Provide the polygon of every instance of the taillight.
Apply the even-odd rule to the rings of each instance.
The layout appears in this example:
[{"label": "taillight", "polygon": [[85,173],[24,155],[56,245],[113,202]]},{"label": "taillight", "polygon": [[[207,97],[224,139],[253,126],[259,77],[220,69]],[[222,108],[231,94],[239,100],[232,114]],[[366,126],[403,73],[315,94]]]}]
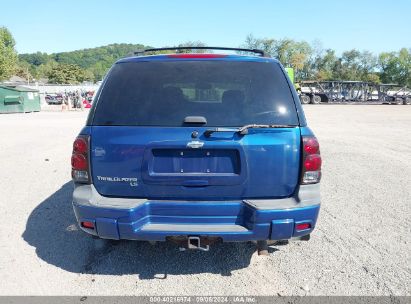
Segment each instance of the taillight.
[{"label": "taillight", "polygon": [[308,154],[314,154],[318,152],[319,152],[319,144],[316,138],[314,137],[303,137],[304,151],[305,152]]},{"label": "taillight", "polygon": [[307,171],[316,171],[321,169],[321,156],[318,154],[310,154],[312,155],[307,155],[304,162],[304,166]]},{"label": "taillight", "polygon": [[302,173],[302,177],[301,184],[309,184],[318,183],[321,178],[321,166],[322,162],[320,153],[319,144],[317,140],[314,136],[303,136],[302,140],[303,148]]},{"label": "taillight", "polygon": [[82,136],[77,137],[73,144],[73,150],[71,159],[72,173],[72,177],[74,182],[83,183],[90,183],[89,164],[89,136]]},{"label": "taillight", "polygon": [[72,169],[79,170],[87,170],[88,164],[86,157],[82,154],[81,154],[75,153],[77,154],[73,154],[71,160]]},{"label": "taillight", "polygon": [[73,144],[73,152],[76,153],[82,153],[82,154],[87,152],[88,146],[86,139],[87,138],[81,137],[76,138],[76,139]]}]

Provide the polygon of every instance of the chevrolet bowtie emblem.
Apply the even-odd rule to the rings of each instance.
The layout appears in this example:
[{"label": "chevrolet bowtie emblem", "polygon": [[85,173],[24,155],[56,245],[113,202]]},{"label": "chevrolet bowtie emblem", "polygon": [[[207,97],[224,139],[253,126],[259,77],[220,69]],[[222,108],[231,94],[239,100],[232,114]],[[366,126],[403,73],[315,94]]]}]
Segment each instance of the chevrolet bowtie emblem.
[{"label": "chevrolet bowtie emblem", "polygon": [[187,143],[187,147],[190,148],[202,148],[204,146],[204,142],[199,141],[195,140],[197,141],[191,141]]}]

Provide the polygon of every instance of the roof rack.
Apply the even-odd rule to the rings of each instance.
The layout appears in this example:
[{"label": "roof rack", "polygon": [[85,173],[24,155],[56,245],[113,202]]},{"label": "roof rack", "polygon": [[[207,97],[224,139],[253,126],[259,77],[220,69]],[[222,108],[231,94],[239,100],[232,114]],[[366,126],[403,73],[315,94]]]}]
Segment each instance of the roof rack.
[{"label": "roof rack", "polygon": [[150,52],[161,51],[168,51],[189,50],[227,50],[232,51],[249,52],[258,54],[262,57],[265,57],[265,54],[263,50],[257,49],[236,48],[224,47],[204,47],[200,46],[199,48],[198,46],[192,47],[188,46],[186,47],[175,47],[155,48],[139,50],[138,50],[134,52],[134,55],[139,56],[146,53]]}]

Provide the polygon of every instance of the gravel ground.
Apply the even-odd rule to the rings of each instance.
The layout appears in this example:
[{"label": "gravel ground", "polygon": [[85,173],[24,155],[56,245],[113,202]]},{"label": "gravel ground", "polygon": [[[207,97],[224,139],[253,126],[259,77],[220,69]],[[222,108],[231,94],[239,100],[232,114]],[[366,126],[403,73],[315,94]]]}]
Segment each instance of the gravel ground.
[{"label": "gravel ground", "polygon": [[87,112],[47,112],[27,114],[9,114],[0,116],[0,204],[3,219],[0,223],[0,295],[252,295],[411,295],[410,220],[411,189],[409,182],[411,171],[411,106],[359,105],[306,106],[306,115],[321,144],[323,158],[322,207],[317,227],[309,242],[294,242],[286,246],[272,246],[268,257],[256,257],[252,243],[215,245],[209,252],[179,252],[173,244],[160,244],[153,246],[145,242],[121,242],[117,244],[96,243],[77,228],[70,201],[72,188],[69,167],[72,142],[85,120]]}]

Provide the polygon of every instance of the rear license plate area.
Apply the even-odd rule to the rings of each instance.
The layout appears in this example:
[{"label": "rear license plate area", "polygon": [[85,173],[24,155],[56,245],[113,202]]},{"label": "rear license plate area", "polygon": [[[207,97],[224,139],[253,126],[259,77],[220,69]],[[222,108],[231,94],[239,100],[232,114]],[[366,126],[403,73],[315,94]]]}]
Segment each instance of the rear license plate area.
[{"label": "rear license plate area", "polygon": [[231,149],[203,149],[199,150],[187,149],[153,149],[152,154],[151,173],[158,174],[188,174],[204,175],[223,174],[240,174],[240,157],[238,151]]}]

